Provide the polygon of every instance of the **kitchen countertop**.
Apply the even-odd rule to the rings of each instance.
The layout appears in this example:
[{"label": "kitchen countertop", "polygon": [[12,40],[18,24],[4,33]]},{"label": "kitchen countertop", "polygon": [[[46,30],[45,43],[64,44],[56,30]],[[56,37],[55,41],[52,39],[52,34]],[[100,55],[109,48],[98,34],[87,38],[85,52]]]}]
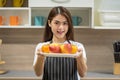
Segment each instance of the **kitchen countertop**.
[{"label": "kitchen countertop", "polygon": [[41,79],[41,77],[37,77],[34,72],[35,71],[9,71],[4,74],[1,74],[0,77],[0,79],[9,79],[7,78],[14,79],[18,79],[16,78],[23,79]]},{"label": "kitchen countertop", "polygon": [[[13,79],[11,78],[15,79],[19,78],[20,79],[41,79],[41,77],[37,77],[34,72],[35,71],[8,71],[7,73],[3,74],[0,75],[0,79]],[[91,79],[93,78],[100,79],[104,79],[102,78],[107,79],[120,79],[120,75],[113,75],[113,73],[107,72],[87,72],[87,75],[83,78],[85,79],[89,79],[87,78]]]}]

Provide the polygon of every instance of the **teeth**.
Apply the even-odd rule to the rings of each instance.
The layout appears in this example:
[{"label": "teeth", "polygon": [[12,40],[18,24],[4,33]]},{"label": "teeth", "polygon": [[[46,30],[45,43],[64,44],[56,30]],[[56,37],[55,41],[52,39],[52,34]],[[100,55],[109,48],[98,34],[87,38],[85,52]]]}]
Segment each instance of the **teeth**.
[{"label": "teeth", "polygon": [[65,32],[63,31],[57,31],[60,32]]},{"label": "teeth", "polygon": [[65,31],[56,31],[61,34],[62,33]]}]

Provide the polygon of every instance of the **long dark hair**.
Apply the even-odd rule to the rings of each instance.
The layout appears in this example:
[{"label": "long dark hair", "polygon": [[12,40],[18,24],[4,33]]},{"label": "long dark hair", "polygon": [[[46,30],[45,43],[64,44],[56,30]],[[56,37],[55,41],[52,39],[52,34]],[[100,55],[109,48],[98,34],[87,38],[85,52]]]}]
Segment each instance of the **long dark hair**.
[{"label": "long dark hair", "polygon": [[67,41],[72,40],[74,40],[74,34],[72,21],[70,12],[64,7],[60,6],[58,6],[53,8],[52,8],[50,12],[49,13],[46,25],[45,26],[44,36],[43,40],[44,42],[49,41],[51,41],[53,36],[53,34],[51,30],[51,27],[49,27],[48,20],[51,22],[56,15],[61,14],[62,15],[67,19],[69,28],[68,27],[68,31],[66,35],[66,39]]}]

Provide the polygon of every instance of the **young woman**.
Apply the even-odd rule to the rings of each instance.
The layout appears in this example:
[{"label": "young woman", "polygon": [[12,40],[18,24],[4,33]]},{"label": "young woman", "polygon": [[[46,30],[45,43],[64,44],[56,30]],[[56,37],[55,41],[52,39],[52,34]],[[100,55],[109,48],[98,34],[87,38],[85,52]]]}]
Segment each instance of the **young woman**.
[{"label": "young woman", "polygon": [[[44,38],[44,42],[38,44],[35,51],[35,56],[33,66],[34,66],[34,70],[37,76],[39,76],[43,74],[43,80],[81,80],[79,79],[78,79],[80,74],[80,77],[84,77],[85,73],[87,70],[86,59],[86,55],[84,47],[81,43],[77,42],[74,41],[73,28],[71,16],[70,12],[65,8],[61,6],[56,7],[52,8],[48,16],[47,22],[45,27]],[[69,57],[45,57],[45,56],[41,54],[41,46],[44,44],[49,44],[51,43],[68,43],[73,44],[77,46],[79,50],[78,49],[78,53],[80,54],[73,58]]]}]

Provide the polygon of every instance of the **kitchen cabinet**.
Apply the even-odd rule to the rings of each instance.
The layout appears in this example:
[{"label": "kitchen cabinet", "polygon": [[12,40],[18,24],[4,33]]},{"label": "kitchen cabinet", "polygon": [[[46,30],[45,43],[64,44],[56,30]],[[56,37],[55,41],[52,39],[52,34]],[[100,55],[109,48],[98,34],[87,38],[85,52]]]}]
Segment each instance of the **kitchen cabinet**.
[{"label": "kitchen cabinet", "polygon": [[2,16],[4,18],[3,25],[0,26],[0,28],[9,28],[13,27],[11,24],[10,26],[10,17],[13,16],[18,16],[19,19],[18,20],[19,24],[15,26],[15,24],[14,27],[22,27],[30,26],[30,13],[29,15],[30,11],[30,8],[12,8],[8,7],[10,8],[0,8],[0,16]]},{"label": "kitchen cabinet", "polygon": [[[54,6],[61,6],[61,5],[66,7],[93,7],[93,0],[68,0],[68,2],[65,2],[65,3],[57,3],[57,2],[54,2],[55,0],[29,0],[29,5],[30,7],[54,7]],[[57,1],[57,0],[56,0]],[[59,0],[60,1],[60,0]]]},{"label": "kitchen cabinet", "polygon": [[119,20],[120,14],[120,1],[118,0],[113,0],[115,1],[111,0],[94,0],[94,24],[93,28],[96,29],[120,29],[120,18]]},{"label": "kitchen cabinet", "polygon": [[[77,16],[82,18],[82,23],[81,21],[80,25],[76,26],[73,27],[78,28],[88,28],[92,27],[92,8],[88,8],[74,7],[67,7],[68,9],[68,11],[69,9],[72,15],[73,16]],[[41,8],[35,7],[30,8],[32,9],[31,12],[32,16],[31,14],[32,20],[32,27],[37,27],[35,26],[34,25],[34,17],[37,16],[44,16],[46,18],[48,14],[50,9],[52,8],[50,7],[39,7]]]},{"label": "kitchen cabinet", "polygon": [[[105,26],[101,25],[101,14],[109,14],[114,13],[118,15],[118,18],[120,15],[119,2],[116,3],[118,3],[117,6],[118,6],[116,10],[116,6],[114,9],[113,3],[108,0],[105,0],[110,2],[111,8],[113,10],[107,9],[101,9],[100,11],[100,6],[102,5],[102,1],[105,1],[103,0],[68,0],[68,2],[62,3],[53,2],[53,0],[24,0],[24,3],[22,7],[13,7],[13,0],[7,0],[7,2],[5,6],[4,7],[0,7],[0,16],[2,16],[6,19],[5,20],[3,25],[0,25],[0,28],[44,28],[44,26],[35,26],[34,23],[34,17],[37,16],[44,16],[46,18],[48,14],[50,9],[55,6],[64,6],[70,10],[71,14],[76,16],[82,17],[82,22],[77,26],[73,26],[76,28],[74,29],[79,28],[84,28],[101,29],[120,29],[120,28],[119,24],[118,26],[111,25],[109,26]],[[20,16],[20,24],[16,26],[10,26],[9,22],[9,18],[11,15]],[[120,0],[116,0],[113,2],[115,2]]]},{"label": "kitchen cabinet", "polygon": [[[13,0],[8,0],[6,6],[2,7],[0,7],[0,16],[4,17],[5,19],[4,24],[2,25],[0,25],[0,28],[44,28],[44,26],[35,26],[34,23],[34,17],[37,16],[44,16],[46,18],[48,14],[50,9],[55,6],[64,6],[69,9],[72,15],[73,16],[77,16],[82,18],[82,22],[78,25],[73,27],[78,28],[91,28],[93,23],[92,24],[93,20],[93,0],[69,0],[69,2],[63,3],[58,3],[54,2],[51,0],[24,0],[24,6],[20,7],[13,7],[12,4]],[[20,24],[13,27],[10,24],[10,16],[18,16],[20,17],[19,22]]]},{"label": "kitchen cabinet", "polygon": [[35,0],[30,0],[30,2],[29,6],[31,7],[31,11],[32,23],[31,25],[34,27],[37,27],[35,26],[34,25],[34,17],[37,16],[42,16],[47,17],[48,14],[50,9],[55,6],[64,6],[71,12],[72,16],[77,16],[82,18],[82,22],[78,25],[73,27],[78,28],[90,28],[92,27],[93,13],[93,0],[69,0],[69,2],[63,3],[58,3],[54,2],[51,0],[42,0],[44,1],[40,0],[37,0],[33,1]]},{"label": "kitchen cabinet", "polygon": [[[30,10],[31,11],[29,7],[28,6],[28,0],[22,0],[24,1],[22,6],[20,7],[14,7],[13,4],[14,3],[13,0],[7,0],[6,5],[2,7],[0,7],[0,15],[2,18],[1,22],[4,24],[0,25],[0,28],[24,28],[30,26],[30,22],[31,21],[30,18],[31,20],[30,16],[30,12],[31,14]],[[14,20],[16,19],[16,23],[18,20],[18,25],[11,25],[11,18],[9,18],[14,16],[15,17]]]}]

